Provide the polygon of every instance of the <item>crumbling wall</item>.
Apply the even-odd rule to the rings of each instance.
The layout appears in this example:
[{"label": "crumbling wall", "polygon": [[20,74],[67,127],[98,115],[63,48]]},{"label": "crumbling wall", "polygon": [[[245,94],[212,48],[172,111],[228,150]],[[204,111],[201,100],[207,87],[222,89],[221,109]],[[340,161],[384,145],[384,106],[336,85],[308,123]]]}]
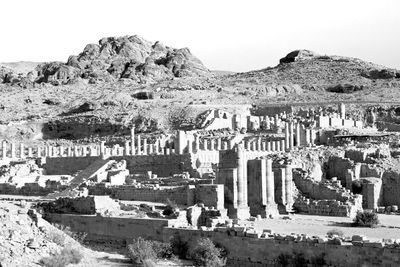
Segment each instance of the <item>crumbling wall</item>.
[{"label": "crumbling wall", "polygon": [[198,204],[199,202],[204,203],[205,206],[209,207],[213,207],[217,209],[224,209],[224,185],[222,184],[199,184],[201,185],[196,185],[195,190],[195,200]]},{"label": "crumbling wall", "polygon": [[[194,173],[191,160],[191,154],[185,154],[181,155],[175,154],[169,155],[146,155],[124,156],[114,156],[109,158],[118,161],[125,160],[127,164],[127,169],[132,173],[146,173],[147,171],[151,171],[159,176],[164,177],[170,176],[177,173],[181,173],[186,171],[192,174]],[[99,157],[61,157],[53,158],[47,157],[44,168],[47,175],[62,175],[68,174],[70,175],[86,168],[95,161],[99,159]]]},{"label": "crumbling wall", "polygon": [[398,171],[392,170],[388,170],[390,171],[385,171],[382,176],[382,205],[384,206],[395,205],[400,205],[400,174]]},{"label": "crumbling wall", "polygon": [[343,186],[346,186],[346,177],[347,169],[353,169],[354,167],[354,162],[351,160],[347,158],[343,158],[335,156],[331,156],[333,157],[330,157],[327,163],[326,178],[329,179],[334,178],[332,177],[337,177],[338,180],[340,180]]},{"label": "crumbling wall", "polygon": [[151,188],[139,188],[136,186],[118,186],[111,189],[112,193],[111,194],[112,197],[121,200],[127,200],[142,201],[157,202],[166,203],[167,199],[174,202],[178,204],[185,205],[189,204],[188,201],[188,189],[186,186],[182,187],[178,187],[169,189]]}]

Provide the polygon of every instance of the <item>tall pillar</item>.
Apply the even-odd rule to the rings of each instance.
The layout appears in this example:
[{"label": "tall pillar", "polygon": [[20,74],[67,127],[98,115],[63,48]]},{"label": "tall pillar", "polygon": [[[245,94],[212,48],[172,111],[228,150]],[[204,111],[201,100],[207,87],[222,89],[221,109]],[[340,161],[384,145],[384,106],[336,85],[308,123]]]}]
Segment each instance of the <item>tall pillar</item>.
[{"label": "tall pillar", "polygon": [[269,116],[266,116],[265,119],[266,130],[270,130],[271,128],[271,122]]},{"label": "tall pillar", "polygon": [[301,126],[298,122],[296,125],[296,137],[295,135],[296,141],[296,147],[300,147],[301,140],[300,135]]},{"label": "tall pillar", "polygon": [[245,177],[246,175],[247,177],[247,172],[245,172],[245,166],[243,165],[247,164],[245,160],[245,156],[243,144],[242,143],[237,145],[237,156],[238,154],[237,161],[237,178],[238,182],[237,203],[236,217],[239,219],[247,219],[250,217],[250,213],[248,205],[246,201],[247,197],[246,198],[245,194],[247,187],[247,183]]},{"label": "tall pillar", "polygon": [[25,158],[25,148],[23,143],[20,143],[20,158]]},{"label": "tall pillar", "polygon": [[283,138],[280,142],[280,151],[285,151],[285,141]]},{"label": "tall pillar", "polygon": [[265,210],[266,216],[267,218],[273,216],[278,215],[279,213],[277,208],[277,204],[275,202],[275,189],[274,174],[272,170],[272,159],[267,159],[266,162],[266,191],[267,189],[266,198],[266,203]]},{"label": "tall pillar", "polygon": [[147,155],[147,151],[148,153],[147,148],[148,150],[147,145],[147,140],[145,137],[143,140],[143,155]]},{"label": "tall pillar", "polygon": [[271,151],[271,141],[267,141],[267,151]]},{"label": "tall pillar", "polygon": [[5,159],[7,158],[7,143],[4,139],[4,141],[2,141],[2,158]]},{"label": "tall pillar", "polygon": [[203,150],[208,150],[208,140],[204,138],[203,141]]},{"label": "tall pillar", "polygon": [[311,138],[310,134],[311,130],[306,128],[305,131],[305,136],[306,146],[309,146],[311,142]]},{"label": "tall pillar", "polygon": [[198,135],[196,135],[195,138],[195,148],[196,154],[200,149],[200,140]]},{"label": "tall pillar", "polygon": [[292,182],[293,178],[292,169],[291,165],[286,165],[285,170],[285,190],[286,198],[285,196],[286,204],[286,209],[287,211],[291,211],[292,207],[294,201],[293,201]]},{"label": "tall pillar", "polygon": [[275,141],[271,141],[271,151],[276,151],[276,149],[275,145],[276,145]]},{"label": "tall pillar", "polygon": [[210,139],[210,150],[214,151],[213,150],[215,149],[215,140],[214,139]]},{"label": "tall pillar", "polygon": [[216,143],[217,147],[216,150],[219,151],[220,151],[222,146],[222,142],[221,138],[218,138]]},{"label": "tall pillar", "polygon": [[129,141],[125,141],[124,148],[124,155],[126,156],[130,155],[130,152]]},{"label": "tall pillar", "polygon": [[176,145],[175,143],[175,149],[177,154],[182,154],[184,153],[185,147],[187,143],[186,133],[184,132],[185,131],[179,130],[177,136],[178,134],[177,143]]},{"label": "tall pillar", "polygon": [[225,140],[222,144],[222,150],[227,150],[228,148],[228,142],[226,141]]},{"label": "tall pillar", "polygon": [[139,135],[137,135],[137,155],[141,155],[142,154],[141,149],[141,136]]},{"label": "tall pillar", "polygon": [[290,137],[289,128],[289,124],[287,121],[285,124],[285,150],[289,150],[290,146]]},{"label": "tall pillar", "polygon": [[314,145],[315,137],[315,130],[314,129],[310,129],[310,143],[312,147]]},{"label": "tall pillar", "polygon": [[38,146],[37,149],[37,156],[39,159],[42,155],[42,150],[40,146]]},{"label": "tall pillar", "polygon": [[11,158],[16,158],[16,150],[15,143],[11,143]]},{"label": "tall pillar", "polygon": [[59,148],[59,157],[63,157],[64,155],[64,146],[61,145]]},{"label": "tall pillar", "polygon": [[193,152],[193,147],[192,140],[187,140],[188,154],[192,154]]},{"label": "tall pillar", "polygon": [[136,154],[135,145],[135,129],[133,128],[131,128],[131,149],[130,147],[131,151],[131,155],[135,155]]},{"label": "tall pillar", "polygon": [[[67,149],[67,156],[70,157],[72,156],[72,148],[69,146]],[[101,156],[104,150],[100,150],[100,153],[99,153]]]},{"label": "tall pillar", "polygon": [[33,154],[32,147],[29,147],[28,150],[28,157],[31,158],[33,157]]},{"label": "tall pillar", "polygon": [[345,113],[345,105],[344,103],[340,103],[339,106],[339,111],[340,117],[341,119],[345,119],[346,118]]},{"label": "tall pillar", "polygon": [[152,144],[147,145],[149,146],[149,155],[152,155],[154,153],[153,149],[154,145]]},{"label": "tall pillar", "polygon": [[292,150],[294,146],[294,127],[292,122],[290,122],[289,125],[289,150]]},{"label": "tall pillar", "polygon": [[266,151],[266,141],[262,141],[261,144],[261,149],[262,151]]}]

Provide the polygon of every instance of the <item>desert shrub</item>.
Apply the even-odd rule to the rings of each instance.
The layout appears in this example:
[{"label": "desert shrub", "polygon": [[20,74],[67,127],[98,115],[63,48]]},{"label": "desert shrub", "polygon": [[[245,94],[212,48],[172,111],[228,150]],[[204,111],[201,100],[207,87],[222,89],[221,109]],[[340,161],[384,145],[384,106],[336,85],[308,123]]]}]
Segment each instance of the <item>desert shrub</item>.
[{"label": "desert shrub", "polygon": [[170,216],[174,214],[175,210],[176,209],[178,208],[177,204],[175,202],[168,199],[165,201],[167,202],[167,206],[166,207],[163,211],[163,215],[168,216]]},{"label": "desert shrub", "polygon": [[189,244],[187,242],[183,241],[181,237],[177,234],[176,234],[171,238],[170,242],[173,253],[183,259],[187,257],[188,252],[189,248]]},{"label": "desert shrub", "polygon": [[[53,226],[54,226],[60,230],[65,234],[69,236],[80,243],[84,243],[83,242],[86,238],[87,237],[87,233],[82,232],[78,232],[72,231],[70,227],[59,224],[53,224]],[[64,238],[64,242],[65,241],[65,237],[63,234]]]},{"label": "desert shrub", "polygon": [[378,215],[375,212],[367,210],[363,210],[365,211],[358,211],[353,221],[354,222],[354,226],[365,227],[376,227],[379,223]]},{"label": "desert shrub", "polygon": [[154,250],[152,242],[139,237],[140,238],[134,239],[132,243],[128,245],[128,254],[133,263],[139,264],[143,264],[146,260],[148,260],[152,261],[156,259],[157,255],[155,250]]},{"label": "desert shrub", "polygon": [[277,266],[281,266],[284,267],[289,266],[290,262],[291,264],[292,256],[288,254],[285,254],[281,253],[277,258]]},{"label": "desert shrub", "polygon": [[221,256],[221,250],[215,246],[213,242],[208,238],[201,238],[196,241],[196,242],[191,249],[190,255],[193,261],[195,266],[201,266],[214,267],[225,266],[225,263]]},{"label": "desert shrub", "polygon": [[362,184],[360,180],[354,180],[352,183],[352,192],[355,194],[361,194],[362,192]]},{"label": "desert shrub", "polygon": [[338,229],[332,229],[327,232],[327,236],[331,236],[329,237],[336,235],[340,237],[342,237],[344,235],[343,231],[342,231]]},{"label": "desert shrub", "polygon": [[152,241],[153,250],[155,251],[157,258],[171,258],[174,256],[172,248],[171,243],[167,243],[155,241]]},{"label": "desert shrub", "polygon": [[40,261],[41,264],[46,267],[64,267],[70,264],[77,264],[82,260],[83,256],[79,250],[75,248],[68,247],[61,250],[60,252],[53,255],[49,257],[42,258]]},{"label": "desert shrub", "polygon": [[55,230],[51,230],[51,231],[47,233],[48,240],[49,240],[54,243],[60,246],[64,246],[66,242],[66,238],[63,232],[62,232]]}]

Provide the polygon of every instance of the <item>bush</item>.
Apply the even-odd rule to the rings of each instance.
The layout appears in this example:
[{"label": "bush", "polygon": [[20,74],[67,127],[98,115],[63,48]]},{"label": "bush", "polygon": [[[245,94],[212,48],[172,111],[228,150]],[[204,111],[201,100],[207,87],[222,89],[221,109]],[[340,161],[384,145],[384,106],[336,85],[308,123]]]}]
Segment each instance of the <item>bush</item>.
[{"label": "bush", "polygon": [[343,231],[342,231],[338,229],[331,229],[333,230],[329,230],[327,233],[327,236],[331,237],[335,235],[341,237],[344,235]]},{"label": "bush", "polygon": [[216,267],[225,266],[225,263],[221,256],[221,249],[217,248],[212,241],[208,238],[199,238],[191,250],[190,254],[195,266],[199,266]]},{"label": "bush", "polygon": [[77,264],[82,260],[83,256],[79,250],[74,248],[65,248],[61,250],[62,251],[58,253],[53,255],[54,256],[46,257],[41,259],[40,262],[43,266],[50,267],[64,267],[70,264]]},{"label": "bush", "polygon": [[378,215],[372,211],[365,210],[363,211],[358,211],[354,219],[354,226],[365,227],[376,227],[379,223]]},{"label": "bush", "polygon": [[64,246],[66,242],[66,238],[63,232],[60,232],[56,230],[53,230],[48,233],[47,232],[48,240],[49,240],[54,243],[60,246]]},{"label": "bush", "polygon": [[166,216],[170,216],[174,214],[176,209],[178,208],[177,204],[175,202],[168,199],[165,201],[167,201],[167,205],[165,209],[163,211],[163,215]]},{"label": "bush", "polygon": [[128,254],[133,263],[139,264],[143,264],[146,260],[150,260],[152,261],[156,259],[157,255],[153,247],[153,245],[151,241],[144,240],[144,239],[140,237],[136,239],[134,239],[132,243],[128,245]]}]

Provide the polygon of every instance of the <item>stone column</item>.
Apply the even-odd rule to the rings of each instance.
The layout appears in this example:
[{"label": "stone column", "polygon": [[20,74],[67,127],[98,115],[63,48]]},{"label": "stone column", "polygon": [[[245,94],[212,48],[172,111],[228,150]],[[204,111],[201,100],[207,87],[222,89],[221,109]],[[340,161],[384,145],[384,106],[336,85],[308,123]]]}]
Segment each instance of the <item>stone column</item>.
[{"label": "stone column", "polygon": [[305,134],[306,146],[309,146],[311,142],[311,138],[310,133],[311,130],[306,128],[305,130]]},{"label": "stone column", "polygon": [[262,141],[261,145],[261,149],[262,151],[266,151],[266,141]]},{"label": "stone column", "polygon": [[271,141],[267,141],[267,151],[271,151]]},{"label": "stone column", "polygon": [[225,140],[222,144],[222,150],[227,150],[228,148],[228,142],[226,141]]},{"label": "stone column", "polygon": [[156,140],[155,144],[154,145],[155,154],[158,155],[160,154],[159,140]]},{"label": "stone column", "polygon": [[204,151],[208,150],[208,140],[207,139],[203,139],[203,150],[206,150]]},{"label": "stone column", "polygon": [[341,119],[345,119],[346,118],[345,113],[345,105],[344,103],[340,103],[339,106],[339,111],[340,117]]},{"label": "stone column", "polygon": [[285,170],[285,191],[286,197],[285,195],[286,205],[286,209],[287,211],[291,211],[292,207],[294,201],[293,201],[292,182],[293,178],[292,169],[291,165],[286,165]]},{"label": "stone column", "polygon": [[[67,157],[71,157],[72,155],[72,148],[69,146],[67,149]],[[100,156],[102,153],[102,151],[100,151]]]},{"label": "stone column", "polygon": [[20,158],[25,158],[25,148],[23,143],[20,143]]},{"label": "stone column", "polygon": [[221,138],[218,138],[216,143],[217,147],[216,150],[219,151],[221,150],[222,142]]},{"label": "stone column", "polygon": [[289,124],[287,121],[285,124],[285,150],[289,150],[290,146],[290,137],[289,128]]},{"label": "stone column", "polygon": [[152,144],[147,145],[149,146],[149,155],[151,155],[155,152],[153,152],[153,146],[155,145]]},{"label": "stone column", "polygon": [[136,154],[135,145],[135,129],[133,128],[131,128],[131,148],[130,146],[131,151],[131,155],[135,155]]},{"label": "stone column", "polygon": [[274,174],[272,170],[272,159],[267,159],[266,162],[266,187],[267,191],[266,196],[266,204],[265,209],[266,217],[268,218],[279,214],[277,207],[277,205],[275,202],[275,189]]},{"label": "stone column", "polygon": [[139,135],[137,135],[137,155],[141,155],[142,154],[141,149],[141,136]]},{"label": "stone column", "polygon": [[310,129],[310,143],[312,147],[314,145],[315,135],[315,130],[314,129]]},{"label": "stone column", "polygon": [[187,149],[188,154],[192,154],[193,152],[193,145],[191,140],[187,140],[187,144],[188,150]]},{"label": "stone column", "polygon": [[130,155],[130,152],[129,141],[125,141],[124,146],[124,155],[126,156]]},{"label": "stone column", "polygon": [[2,141],[2,158],[5,159],[7,158],[7,143],[6,141]]},{"label": "stone column", "polygon": [[143,140],[143,155],[147,155],[147,148],[148,150],[147,145],[147,140],[145,137]]},{"label": "stone column", "polygon": [[292,122],[290,122],[289,125],[289,150],[292,150],[294,146],[294,127]]},{"label": "stone column", "polygon": [[38,146],[37,149],[37,156],[39,159],[42,155],[42,151],[40,146]]},{"label": "stone column", "polygon": [[266,130],[270,130],[271,128],[270,120],[269,116],[266,116],[265,119]]},{"label": "stone column", "polygon": [[28,157],[31,158],[33,157],[33,154],[32,147],[29,147],[28,150]]},{"label": "stone column", "polygon": [[212,152],[215,148],[215,140],[214,139],[210,139],[210,149]]},{"label": "stone column", "polygon": [[63,157],[64,155],[64,147],[61,145],[59,148],[59,157]]},{"label": "stone column", "polygon": [[15,143],[11,143],[11,158],[14,158],[12,159],[16,158],[16,150]]},{"label": "stone column", "polygon": [[200,149],[200,140],[198,135],[196,135],[195,138],[195,148],[196,154]]},{"label": "stone column", "polygon": [[283,138],[280,142],[280,145],[281,151],[285,151],[285,141]]},{"label": "stone column", "polygon": [[301,140],[300,135],[301,126],[298,122],[296,125],[296,137],[295,135],[296,141],[296,147],[300,147]]},{"label": "stone column", "polygon": [[238,181],[237,204],[237,210],[236,217],[239,219],[246,219],[250,217],[249,206],[248,208],[248,203],[246,202],[247,196],[245,196],[245,192],[247,191],[247,182],[245,176],[247,176],[247,171],[245,174],[245,166],[243,165],[247,164],[245,160],[245,154],[243,144],[238,144],[237,156],[237,177]]},{"label": "stone column", "polygon": [[276,145],[275,141],[271,141],[271,151],[276,151],[276,149],[275,145]]}]

